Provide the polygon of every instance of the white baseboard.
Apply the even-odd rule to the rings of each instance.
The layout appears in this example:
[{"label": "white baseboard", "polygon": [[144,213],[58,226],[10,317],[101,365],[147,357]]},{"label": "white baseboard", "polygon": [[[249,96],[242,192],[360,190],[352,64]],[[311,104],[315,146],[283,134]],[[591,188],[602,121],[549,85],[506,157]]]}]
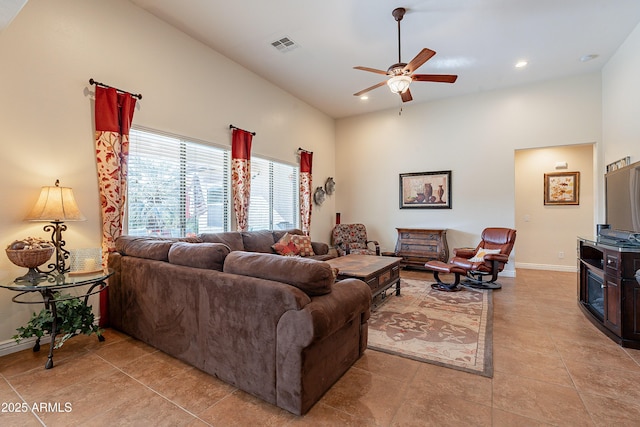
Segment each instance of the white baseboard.
[{"label": "white baseboard", "polygon": [[539,270],[557,271],[564,272],[577,272],[577,267],[575,266],[552,265],[546,264],[522,263],[521,263],[516,263],[516,268]]},{"label": "white baseboard", "polygon": [[[31,338],[21,340],[20,343],[16,343],[16,341],[12,339],[3,341],[0,342],[0,357],[13,353],[27,349],[31,349],[35,344],[36,340],[35,336]],[[43,345],[48,350],[51,340],[50,335],[44,335],[41,339],[40,344],[42,349]],[[100,317],[96,316],[94,320],[94,325],[99,325],[99,321]]]},{"label": "white baseboard", "polygon": [[[13,353],[27,349],[31,349],[35,345],[36,337],[27,339],[21,340],[19,344],[14,340],[12,339],[0,342],[0,357]],[[41,345],[50,343],[50,337],[47,335],[41,338]]]},{"label": "white baseboard", "polygon": [[516,271],[514,270],[508,270],[506,269],[499,273],[499,276],[506,277],[516,278]]}]

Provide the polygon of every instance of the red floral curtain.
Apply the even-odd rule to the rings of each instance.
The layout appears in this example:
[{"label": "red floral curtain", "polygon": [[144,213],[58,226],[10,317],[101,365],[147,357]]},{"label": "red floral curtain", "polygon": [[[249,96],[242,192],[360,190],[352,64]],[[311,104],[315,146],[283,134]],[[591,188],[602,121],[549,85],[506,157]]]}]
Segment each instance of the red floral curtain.
[{"label": "red floral curtain", "polygon": [[[125,203],[127,179],[127,166],[129,146],[129,132],[133,117],[136,99],[128,93],[119,93],[113,88],[104,88],[97,85],[95,95],[95,138],[96,158],[102,214],[103,231],[102,240],[102,266],[106,267],[108,253],[115,250],[115,239],[122,234],[122,225]],[[105,289],[100,295],[100,323],[103,327],[108,323],[108,297]]]},{"label": "red floral curtain", "polygon": [[250,160],[251,152],[251,147],[253,135],[249,132],[240,129],[234,128],[232,134],[232,187],[234,210],[236,218],[237,231],[247,231],[248,227],[248,219],[251,181],[251,164]]},{"label": "red floral curtain", "polygon": [[300,197],[301,229],[305,235],[309,235],[310,231],[311,216],[312,210],[312,162],[313,152],[301,151],[300,156]]}]

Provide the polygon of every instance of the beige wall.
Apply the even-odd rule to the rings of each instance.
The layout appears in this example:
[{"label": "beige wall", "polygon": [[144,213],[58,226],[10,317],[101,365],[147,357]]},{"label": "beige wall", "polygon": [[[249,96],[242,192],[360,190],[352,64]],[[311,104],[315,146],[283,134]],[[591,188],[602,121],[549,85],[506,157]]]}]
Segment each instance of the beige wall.
[{"label": "beige wall", "polygon": [[[336,165],[337,171],[337,209],[342,212],[342,222],[364,222],[368,228],[370,237],[379,240],[384,250],[393,250],[396,239],[395,227],[419,227],[448,228],[448,247],[476,246],[483,228],[491,226],[515,227],[515,177],[514,152],[519,149],[599,142],[601,138],[601,99],[599,74],[588,74],[575,77],[421,104],[406,105],[400,117],[395,109],[337,121]],[[399,173],[452,170],[452,210],[398,209]],[[566,258],[575,260],[575,251],[566,249]],[[518,236],[515,250],[528,243]],[[513,274],[515,263],[509,262],[506,274]],[[565,231],[575,237],[582,229],[576,228]]]},{"label": "beige wall", "polygon": [[[93,88],[88,83],[89,78],[144,94],[135,111],[134,124],[225,145],[230,145],[229,123],[257,132],[252,153],[293,164],[297,164],[296,149],[302,147],[314,152],[314,176],[320,184],[329,176],[334,176],[334,121],[330,118],[124,0],[31,0],[0,36],[0,143],[2,150],[0,161],[0,198],[3,204],[0,214],[0,246],[4,249],[12,240],[29,236],[49,237],[40,223],[27,223],[23,219],[37,198],[41,185],[52,185],[58,177],[64,186],[71,186],[88,221],[68,224],[69,230],[64,234],[69,249],[100,246],[101,230],[95,160],[93,154]],[[0,289],[0,348],[28,318],[33,307],[11,303],[11,291]],[[314,206],[311,238],[324,240],[333,225],[334,197],[328,197],[321,209]],[[2,254],[0,258],[0,280],[4,281],[23,273]]]},{"label": "beige wall", "polygon": [[[230,123],[258,132],[253,148],[256,154],[295,164],[298,146],[314,151],[314,186],[321,185],[328,176],[336,177],[336,194],[313,211],[312,238],[328,241],[336,210],[342,213],[342,222],[366,222],[372,238],[379,239],[385,251],[395,247],[395,227],[448,227],[450,247],[475,245],[484,226],[515,226],[515,150],[596,143],[595,165],[601,176],[606,162],[630,155],[634,161],[640,156],[639,129],[640,69],[640,27],[630,36],[601,74],[591,74],[423,104],[406,105],[401,117],[396,109],[336,121],[331,119],[124,0],[31,0],[0,36],[0,145],[3,151],[0,160],[0,198],[4,202],[0,217],[0,246],[29,235],[47,237],[39,225],[22,221],[36,198],[39,188],[60,178],[63,184],[73,187],[87,222],[70,224],[66,237],[68,248],[97,247],[101,236],[93,153],[92,88],[87,85],[90,77],[145,95],[133,120],[137,124],[228,146]],[[398,205],[398,173],[452,169],[453,210],[399,210]],[[32,308],[12,303],[10,291],[0,290],[0,351],[28,316]],[[22,272],[0,255],[0,281]],[[595,184],[599,189],[595,202],[599,217],[603,215],[600,179],[596,173]],[[525,239],[518,239],[516,254]]]},{"label": "beige wall", "polygon": [[[603,100],[603,139],[605,143],[602,152],[603,160],[600,173],[604,175],[606,165],[630,155],[632,163],[640,160],[640,81],[639,77],[640,71],[640,23],[620,47],[612,59],[608,61],[602,72]],[[600,223],[605,221],[605,207],[602,203],[597,212]],[[598,188],[598,198],[604,201],[604,181],[600,180]]]},{"label": "beige wall", "polygon": [[[594,185],[593,144],[519,150],[515,150],[515,222],[518,233],[516,245],[516,267],[547,270],[576,271],[576,236],[592,236],[594,232]],[[543,205],[544,173],[570,172],[580,172],[579,187],[579,205]],[[569,168],[556,170],[556,162],[567,162]]]},{"label": "beige wall", "polygon": [[640,161],[640,81],[638,77],[640,73],[640,26],[639,24],[618,50],[614,57],[607,63],[602,72],[603,90],[603,134],[605,142],[604,156],[605,164],[610,163],[627,156],[632,156],[631,162]]}]

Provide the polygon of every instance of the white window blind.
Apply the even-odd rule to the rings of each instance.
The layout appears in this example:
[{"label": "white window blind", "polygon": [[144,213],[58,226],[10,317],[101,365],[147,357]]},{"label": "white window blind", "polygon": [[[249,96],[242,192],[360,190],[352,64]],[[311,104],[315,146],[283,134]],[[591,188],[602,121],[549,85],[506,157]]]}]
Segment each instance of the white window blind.
[{"label": "white window blind", "polygon": [[199,143],[191,142],[180,138],[131,128],[130,135],[127,212],[127,235],[151,235],[171,237],[180,237],[196,235],[205,232],[229,231],[229,151]]},{"label": "white window blind", "polygon": [[299,205],[298,196],[299,192],[298,177],[298,167],[272,161],[252,156],[251,161],[251,191],[249,211],[249,230],[255,230],[268,229],[273,230],[295,228],[299,228]]}]

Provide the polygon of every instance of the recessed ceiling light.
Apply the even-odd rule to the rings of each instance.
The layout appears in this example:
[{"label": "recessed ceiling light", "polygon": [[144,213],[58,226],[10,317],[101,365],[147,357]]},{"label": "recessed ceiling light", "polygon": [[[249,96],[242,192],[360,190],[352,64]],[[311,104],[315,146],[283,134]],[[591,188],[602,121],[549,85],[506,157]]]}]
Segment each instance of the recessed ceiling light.
[{"label": "recessed ceiling light", "polygon": [[600,55],[596,54],[588,54],[581,56],[580,59],[581,62],[587,62],[597,58]]},{"label": "recessed ceiling light", "polygon": [[516,68],[522,68],[527,66],[528,65],[528,61],[524,60],[520,60],[522,61],[518,61],[515,65]]}]

